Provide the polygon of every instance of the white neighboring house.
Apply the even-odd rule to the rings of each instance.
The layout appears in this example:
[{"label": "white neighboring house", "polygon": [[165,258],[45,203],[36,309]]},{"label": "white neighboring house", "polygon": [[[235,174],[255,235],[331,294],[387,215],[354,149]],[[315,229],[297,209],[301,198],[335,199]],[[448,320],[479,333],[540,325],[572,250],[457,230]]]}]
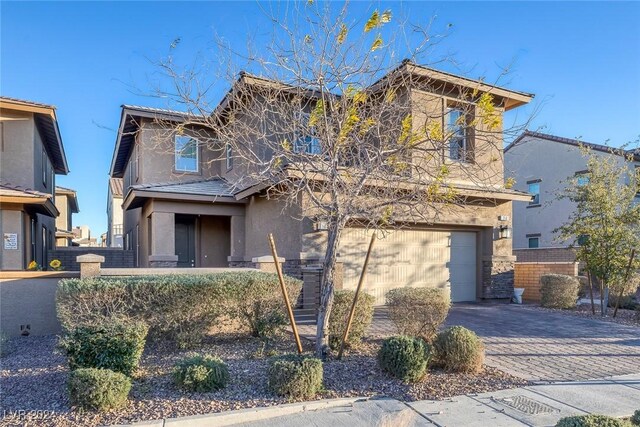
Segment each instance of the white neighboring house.
[{"label": "white neighboring house", "polygon": [[106,247],[123,247],[123,211],[122,207],[123,199],[123,182],[122,178],[110,178],[109,182],[107,208],[108,224],[108,230],[106,234]]},{"label": "white neighboring house", "polygon": [[[640,152],[615,149],[611,147],[536,132],[526,131],[504,149],[505,177],[515,179],[514,189],[532,194],[535,198],[530,202],[513,202],[513,250],[532,248],[567,248],[568,243],[558,242],[553,231],[566,222],[574,208],[573,204],[566,199],[558,200],[556,194],[566,186],[566,180],[571,177],[584,175],[584,179],[588,180],[587,160],[580,151],[580,144],[588,147],[598,156],[614,156],[621,167],[640,168]],[[629,155],[633,155],[633,162],[625,160]],[[640,192],[636,198],[640,201]]]}]

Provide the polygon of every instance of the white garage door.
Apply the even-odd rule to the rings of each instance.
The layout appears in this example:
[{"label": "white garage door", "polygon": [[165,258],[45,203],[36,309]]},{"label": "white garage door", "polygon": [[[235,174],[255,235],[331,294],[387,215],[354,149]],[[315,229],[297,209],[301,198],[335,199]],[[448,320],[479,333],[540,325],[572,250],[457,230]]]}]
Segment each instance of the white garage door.
[{"label": "white garage door", "polygon": [[[476,232],[411,230],[401,230],[391,232],[375,242],[365,280],[364,289],[375,297],[377,306],[385,303],[385,293],[392,288],[411,286],[449,289],[453,302],[476,300]],[[355,228],[350,228],[345,230],[342,236],[339,252],[339,260],[344,264],[344,289],[356,289],[372,231]]]}]

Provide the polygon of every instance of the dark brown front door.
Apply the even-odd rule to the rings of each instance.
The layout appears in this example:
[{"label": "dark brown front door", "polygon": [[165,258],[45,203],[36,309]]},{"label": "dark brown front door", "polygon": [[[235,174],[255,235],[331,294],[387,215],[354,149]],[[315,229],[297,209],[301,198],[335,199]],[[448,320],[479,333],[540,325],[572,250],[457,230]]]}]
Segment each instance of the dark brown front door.
[{"label": "dark brown front door", "polygon": [[191,216],[184,216],[176,215],[175,226],[175,248],[178,259],[177,267],[195,267],[195,217]]}]

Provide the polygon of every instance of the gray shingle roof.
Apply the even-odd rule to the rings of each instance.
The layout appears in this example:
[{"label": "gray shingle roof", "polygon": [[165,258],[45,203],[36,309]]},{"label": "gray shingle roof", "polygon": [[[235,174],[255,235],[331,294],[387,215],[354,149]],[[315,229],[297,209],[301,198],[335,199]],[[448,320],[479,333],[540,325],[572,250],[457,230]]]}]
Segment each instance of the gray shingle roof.
[{"label": "gray shingle roof", "polygon": [[211,178],[213,179],[183,182],[161,183],[150,184],[132,185],[131,189],[136,190],[169,193],[181,194],[202,195],[216,197],[232,197],[239,191],[232,187],[228,182],[221,178]]}]

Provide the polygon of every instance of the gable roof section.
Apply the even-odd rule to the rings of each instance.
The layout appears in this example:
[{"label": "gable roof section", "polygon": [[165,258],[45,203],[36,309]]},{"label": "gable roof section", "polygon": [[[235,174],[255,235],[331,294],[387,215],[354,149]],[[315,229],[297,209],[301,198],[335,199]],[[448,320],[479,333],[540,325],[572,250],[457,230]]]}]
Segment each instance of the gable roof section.
[{"label": "gable roof section", "polygon": [[121,178],[110,178],[109,183],[109,190],[111,193],[113,197],[118,197],[122,198],[123,196],[123,179]]},{"label": "gable roof section", "polygon": [[35,212],[54,217],[58,217],[59,213],[53,202],[53,198],[51,194],[46,193],[8,183],[0,183],[0,205],[3,203],[12,203],[21,204],[33,208]]},{"label": "gable roof section", "polygon": [[593,150],[623,156],[632,156],[635,161],[640,161],[640,150],[626,150],[608,146],[586,142],[581,140],[562,137],[533,131],[526,130],[504,149],[505,153],[515,146],[527,142],[526,137],[541,139],[569,145],[577,147],[581,146],[585,146]]},{"label": "gable roof section", "polygon": [[77,193],[75,190],[59,186],[55,186],[55,194],[58,195],[58,194],[67,196],[70,204],[71,212],[74,213],[79,213],[79,206],[77,197]]},{"label": "gable roof section", "polygon": [[55,106],[14,98],[0,96],[0,109],[30,112],[34,114],[34,121],[43,138],[44,144],[51,160],[56,173],[65,175],[68,174],[69,170],[63,144],[59,129]]}]

